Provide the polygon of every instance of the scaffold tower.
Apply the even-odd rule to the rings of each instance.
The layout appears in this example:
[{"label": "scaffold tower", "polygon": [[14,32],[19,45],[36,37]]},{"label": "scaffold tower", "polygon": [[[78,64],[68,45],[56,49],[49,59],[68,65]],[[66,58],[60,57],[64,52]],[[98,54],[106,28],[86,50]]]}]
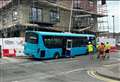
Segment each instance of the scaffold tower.
[{"label": "scaffold tower", "polygon": [[99,17],[98,20],[98,30],[99,36],[103,36],[103,35],[107,37],[109,37],[109,29],[110,29],[108,21],[108,15],[107,4],[103,4],[103,6],[100,1],[99,1],[97,5],[97,12],[102,15],[104,15],[104,17]]}]

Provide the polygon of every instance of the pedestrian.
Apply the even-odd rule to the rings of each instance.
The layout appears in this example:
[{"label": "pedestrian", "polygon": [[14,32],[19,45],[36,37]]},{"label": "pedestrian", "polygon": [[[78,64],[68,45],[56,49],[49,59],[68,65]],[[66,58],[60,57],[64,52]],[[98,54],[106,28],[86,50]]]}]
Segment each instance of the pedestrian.
[{"label": "pedestrian", "polygon": [[98,46],[98,50],[99,54],[98,53],[100,61],[104,60],[105,51],[105,47],[104,43],[102,43]]},{"label": "pedestrian", "polygon": [[92,56],[94,51],[94,47],[90,41],[87,46],[88,54],[90,60],[92,63],[93,57],[94,56]]},{"label": "pedestrian", "polygon": [[109,60],[110,57],[110,54],[109,54],[111,46],[108,41],[107,43],[106,41],[105,48],[105,58],[106,56]]},{"label": "pedestrian", "polygon": [[99,44],[97,43],[96,47],[97,51],[97,59],[99,59],[99,53],[98,55],[99,51],[98,53],[99,48]]}]

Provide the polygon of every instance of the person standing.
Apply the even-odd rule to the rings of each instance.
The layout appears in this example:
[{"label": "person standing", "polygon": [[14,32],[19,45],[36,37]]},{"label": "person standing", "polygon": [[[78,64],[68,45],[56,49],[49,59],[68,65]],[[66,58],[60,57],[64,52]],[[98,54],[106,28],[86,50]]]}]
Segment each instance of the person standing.
[{"label": "person standing", "polygon": [[105,47],[105,58],[106,56],[109,60],[110,57],[110,54],[109,54],[111,46],[110,46],[109,42],[106,42]]},{"label": "person standing", "polygon": [[92,57],[94,51],[94,47],[90,41],[87,46],[88,54],[88,55],[89,56],[91,63],[93,59],[93,55]]},{"label": "person standing", "polygon": [[99,57],[100,61],[104,60],[105,51],[105,47],[104,43],[101,43],[98,47]]}]

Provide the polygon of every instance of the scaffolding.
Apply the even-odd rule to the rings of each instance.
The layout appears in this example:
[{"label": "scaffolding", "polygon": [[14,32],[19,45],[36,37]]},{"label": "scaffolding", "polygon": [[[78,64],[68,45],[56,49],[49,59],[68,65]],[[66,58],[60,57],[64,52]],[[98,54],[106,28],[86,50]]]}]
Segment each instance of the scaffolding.
[{"label": "scaffolding", "polygon": [[99,36],[104,36],[109,37],[109,29],[110,29],[108,21],[108,17],[107,4],[101,5],[101,1],[100,3],[99,1],[97,7],[98,5],[97,9],[98,8],[97,10],[98,14],[104,15],[104,17],[99,17],[98,20],[98,30]]},{"label": "scaffolding", "polygon": [[[92,1],[88,0],[75,0],[74,3],[74,8],[76,11],[74,14],[74,23],[75,27],[74,30],[77,31],[81,32],[84,31],[92,31],[89,29],[91,29],[96,28],[96,24],[95,20],[96,22],[95,18],[96,18],[98,14],[97,13],[97,4],[96,6],[97,0]],[[81,10],[81,12],[78,11]],[[95,29],[93,30],[96,31]]]},{"label": "scaffolding", "polygon": [[[50,31],[50,29],[53,30],[57,30],[65,32],[66,31],[70,31],[68,32],[75,31],[79,32],[86,31],[91,31],[92,29],[96,32],[95,28],[98,28],[96,27],[97,23],[97,20],[96,20],[98,16],[102,16],[104,14],[98,13],[97,12],[97,6],[96,4],[97,0],[71,0],[71,3],[66,5],[65,4],[70,1],[68,0],[65,1],[63,0],[63,4],[62,5],[61,0],[30,0],[30,1],[28,0],[12,0],[12,2],[10,3],[12,6],[12,11],[14,11],[13,6],[14,4],[12,3],[17,3],[15,4],[17,7],[17,12],[15,14],[17,13],[18,16],[16,16],[17,23],[14,22],[13,17],[12,20],[12,26],[14,27],[8,27],[11,28],[10,31],[14,31],[15,29],[19,30],[19,29],[23,30],[22,29],[21,27],[20,29],[20,25],[22,25],[26,28],[23,29],[25,29],[29,28],[29,26],[31,27],[32,26],[37,28],[33,28],[33,30],[40,29],[39,27],[40,25],[34,21],[28,21],[31,23],[27,23],[27,20],[26,22],[21,24],[21,21],[19,21],[20,17],[19,16],[20,12],[19,14],[19,8],[21,4],[27,3],[27,1],[29,1],[29,2],[32,7],[36,7],[40,5],[44,6],[49,7],[55,8],[57,11],[58,13],[61,9],[62,10],[69,12],[70,16],[69,27],[68,25],[67,30],[62,27],[62,28],[55,26],[55,24],[51,24],[57,28],[52,28],[47,27],[46,29],[48,28]],[[42,23],[44,23],[43,21]],[[19,24],[19,28],[18,26]],[[57,29],[58,28],[60,29]]]}]

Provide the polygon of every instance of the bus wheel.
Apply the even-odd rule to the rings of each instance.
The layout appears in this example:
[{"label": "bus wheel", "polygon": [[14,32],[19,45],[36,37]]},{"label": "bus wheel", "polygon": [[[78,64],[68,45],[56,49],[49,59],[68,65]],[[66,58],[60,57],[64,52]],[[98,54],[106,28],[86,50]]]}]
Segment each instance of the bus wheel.
[{"label": "bus wheel", "polygon": [[57,59],[60,57],[59,53],[55,53],[54,58]]}]

